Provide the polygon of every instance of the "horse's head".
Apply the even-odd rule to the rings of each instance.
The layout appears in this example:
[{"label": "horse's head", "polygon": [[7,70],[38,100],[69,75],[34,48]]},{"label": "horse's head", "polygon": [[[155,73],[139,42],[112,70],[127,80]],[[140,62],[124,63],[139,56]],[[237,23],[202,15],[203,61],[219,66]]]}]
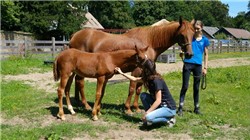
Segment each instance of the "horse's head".
[{"label": "horse's head", "polygon": [[180,16],[179,23],[179,25],[176,36],[176,42],[181,46],[181,50],[184,52],[185,56],[185,58],[191,58],[193,55],[192,48],[191,44],[192,46],[192,40],[195,32],[194,28],[193,24],[194,26],[194,20],[190,21],[192,22],[185,21],[184,22]]},{"label": "horse's head", "polygon": [[148,58],[146,54],[145,53],[148,49],[149,46],[142,48],[139,49],[135,44],[135,49],[137,53],[136,54],[136,62],[138,66],[139,64],[139,68],[140,66],[144,66],[143,65],[146,61]]}]

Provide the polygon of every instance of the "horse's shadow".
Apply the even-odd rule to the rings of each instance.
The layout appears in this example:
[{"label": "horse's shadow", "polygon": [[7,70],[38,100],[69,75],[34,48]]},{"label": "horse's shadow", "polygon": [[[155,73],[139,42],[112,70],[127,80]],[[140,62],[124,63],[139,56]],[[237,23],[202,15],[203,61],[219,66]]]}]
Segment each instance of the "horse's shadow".
[{"label": "horse's shadow", "polygon": [[[102,112],[106,112],[104,114],[108,113],[110,115],[115,116],[115,117],[124,119],[126,121],[134,123],[138,123],[142,120],[139,118],[135,116],[137,115],[128,115],[124,113],[124,104],[118,104],[102,103],[101,106],[101,113],[103,109],[104,110],[106,110]],[[84,114],[87,117],[91,118],[92,116],[92,110],[87,110],[85,109],[83,104],[79,102],[78,102],[72,97],[71,96],[70,100],[75,112],[78,113]],[[59,110],[59,107],[57,106],[52,106],[45,109],[50,110],[51,115],[57,118],[57,114]],[[64,96],[63,101],[63,106],[64,114],[71,114],[69,110],[67,109],[66,105],[66,99]],[[94,106],[94,102],[88,102],[88,104],[92,107]],[[58,99],[56,99],[53,101],[57,104],[59,103]],[[139,107],[142,108],[142,106]],[[122,112],[117,112],[120,111]]]}]

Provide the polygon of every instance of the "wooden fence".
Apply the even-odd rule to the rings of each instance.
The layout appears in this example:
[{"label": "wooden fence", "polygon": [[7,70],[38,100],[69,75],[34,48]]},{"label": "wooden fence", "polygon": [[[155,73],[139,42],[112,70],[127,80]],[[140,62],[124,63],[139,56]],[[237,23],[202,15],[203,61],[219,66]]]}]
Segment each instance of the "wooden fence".
[{"label": "wooden fence", "polygon": [[45,40],[27,40],[25,37],[25,40],[1,40],[1,59],[4,59],[10,56],[16,56],[27,57],[31,55],[33,56],[37,54],[51,54],[51,56],[53,59],[56,55],[58,53],[67,48],[68,48],[68,45],[69,41],[56,41],[54,37],[51,38],[53,39],[44,41]]},{"label": "wooden fence", "polygon": [[[27,57],[31,55],[36,57],[36,54],[50,54],[53,59],[57,54],[63,50],[68,47],[68,45],[69,41],[56,41],[54,37],[50,40],[45,41],[37,40],[33,40],[31,41],[26,38],[23,40],[1,40],[1,59],[4,59],[10,56],[16,55],[15,56]],[[217,53],[238,52],[243,52],[248,51],[250,50],[250,46],[248,42],[247,41],[243,43],[242,41],[238,42],[234,42],[228,43],[226,44],[219,41],[210,41],[209,52],[210,53]],[[167,54],[178,54],[180,49],[179,45],[174,45],[165,52],[164,52],[163,56],[159,56],[163,58],[158,58],[158,60],[160,60],[164,62],[169,62],[168,60],[164,60],[163,57],[166,58],[170,58],[165,56]],[[170,62],[175,62],[175,61],[172,57]],[[173,55],[176,56],[179,56],[177,55]],[[170,56],[173,57],[172,55]]]}]

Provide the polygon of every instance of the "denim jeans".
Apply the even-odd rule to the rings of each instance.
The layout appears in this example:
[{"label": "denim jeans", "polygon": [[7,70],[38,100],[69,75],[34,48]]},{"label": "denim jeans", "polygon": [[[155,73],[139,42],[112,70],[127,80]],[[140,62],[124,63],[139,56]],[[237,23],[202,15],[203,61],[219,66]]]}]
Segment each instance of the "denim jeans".
[{"label": "denim jeans", "polygon": [[[165,123],[170,120],[170,119],[176,115],[176,110],[172,110],[166,106],[161,106],[159,107],[153,111],[147,114],[146,116],[146,120],[147,122],[156,123],[162,122]],[[144,107],[145,111],[147,111],[154,102],[156,100],[149,94],[144,92],[140,94],[140,98]]]},{"label": "denim jeans", "polygon": [[199,107],[199,90],[200,82],[202,71],[202,66],[197,64],[185,63],[184,63],[182,75],[182,90],[181,88],[179,103],[179,104],[181,108],[184,104],[184,101],[187,89],[188,89],[189,84],[189,80],[191,72],[193,72],[193,81],[194,79],[193,86],[193,96],[195,109]]}]

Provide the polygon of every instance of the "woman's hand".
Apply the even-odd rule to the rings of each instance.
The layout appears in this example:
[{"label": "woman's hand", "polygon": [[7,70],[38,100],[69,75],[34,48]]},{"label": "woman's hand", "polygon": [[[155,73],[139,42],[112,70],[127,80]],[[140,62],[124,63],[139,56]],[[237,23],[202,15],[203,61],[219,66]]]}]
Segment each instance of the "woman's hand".
[{"label": "woman's hand", "polygon": [[205,75],[207,74],[207,68],[205,68],[202,70],[202,74]]},{"label": "woman's hand", "polygon": [[141,117],[143,118],[141,118],[143,122],[146,122],[146,117],[147,113],[146,113]]},{"label": "woman's hand", "polygon": [[123,73],[119,67],[116,67],[115,70],[116,71],[120,73],[121,75]]}]

